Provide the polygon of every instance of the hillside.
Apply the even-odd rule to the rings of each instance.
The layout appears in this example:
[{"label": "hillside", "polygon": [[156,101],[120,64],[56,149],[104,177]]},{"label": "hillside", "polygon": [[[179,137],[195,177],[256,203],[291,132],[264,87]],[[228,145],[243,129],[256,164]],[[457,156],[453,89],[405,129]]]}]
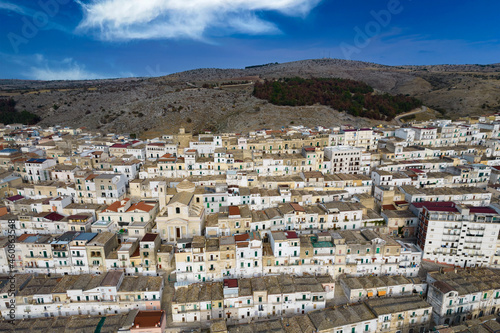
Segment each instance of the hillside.
[{"label": "hillside", "polygon": [[460,116],[492,113],[500,110],[500,64],[489,65],[387,66],[363,62],[332,59],[320,59],[253,67],[244,69],[198,69],[155,78],[140,78],[75,81],[47,81],[0,80],[0,96],[14,98],[18,112],[25,109],[42,117],[41,125],[55,125],[84,126],[96,129],[135,133],[149,132],[150,136],[160,131],[174,132],[177,127],[184,126],[189,130],[198,131],[206,129],[222,131],[237,131],[266,127],[280,127],[291,123],[309,125],[334,125],[340,122],[361,126],[375,125],[382,122],[363,118],[358,118],[322,105],[300,106],[277,106],[252,96],[253,85],[234,83],[295,77],[310,78],[316,77],[351,79],[361,81],[374,88],[378,92],[407,95],[420,99],[425,105],[443,112],[446,117],[455,118]]},{"label": "hillside", "polygon": [[253,95],[258,98],[266,100],[275,105],[301,106],[319,104],[331,107],[333,109],[341,111],[345,111],[352,115],[362,117],[378,120],[385,120],[389,121],[399,114],[405,113],[422,106],[421,102],[415,98],[402,95],[378,94],[374,94],[374,89],[365,83],[353,80],[332,78],[328,79],[318,78],[309,79],[297,78],[287,78],[273,81],[265,80],[265,83],[257,82],[255,83]]}]

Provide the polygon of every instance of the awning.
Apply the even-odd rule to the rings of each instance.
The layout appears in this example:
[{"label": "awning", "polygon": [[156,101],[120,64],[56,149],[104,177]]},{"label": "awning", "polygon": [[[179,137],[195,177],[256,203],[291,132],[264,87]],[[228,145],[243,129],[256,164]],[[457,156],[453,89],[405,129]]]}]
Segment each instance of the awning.
[{"label": "awning", "polygon": [[373,292],[369,291],[367,294],[368,297],[373,297]]},{"label": "awning", "polygon": [[385,290],[381,290],[379,291],[378,292],[378,296],[385,296],[386,295],[386,291]]}]

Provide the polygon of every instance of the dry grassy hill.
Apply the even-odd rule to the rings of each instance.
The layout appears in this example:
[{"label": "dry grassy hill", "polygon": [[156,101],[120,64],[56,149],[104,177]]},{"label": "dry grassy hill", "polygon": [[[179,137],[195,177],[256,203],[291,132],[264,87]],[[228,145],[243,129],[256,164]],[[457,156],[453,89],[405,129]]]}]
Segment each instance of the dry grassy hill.
[{"label": "dry grassy hill", "polygon": [[[259,79],[271,79],[283,77],[336,77],[360,80],[383,92],[407,94],[421,99],[426,105],[439,110],[447,117],[454,118],[466,115],[488,114],[500,110],[500,64],[480,65],[399,66],[394,67],[362,62],[332,59],[308,60],[241,69],[198,69],[155,78],[136,78],[109,80],[63,81],[42,81],[0,80],[0,96],[9,96],[17,100],[17,109],[25,109],[43,117],[41,125],[59,125],[81,126],[108,131],[155,134],[161,132],[174,132],[180,125],[197,132],[206,129],[222,131],[243,131],[256,128],[285,126],[290,124],[319,125],[330,125],[345,123],[361,126],[374,125],[372,120],[361,118],[355,118],[324,106],[292,107],[275,106],[252,97],[252,84],[233,84],[239,81],[243,82]],[[218,89],[209,88],[223,83],[234,83]]]}]

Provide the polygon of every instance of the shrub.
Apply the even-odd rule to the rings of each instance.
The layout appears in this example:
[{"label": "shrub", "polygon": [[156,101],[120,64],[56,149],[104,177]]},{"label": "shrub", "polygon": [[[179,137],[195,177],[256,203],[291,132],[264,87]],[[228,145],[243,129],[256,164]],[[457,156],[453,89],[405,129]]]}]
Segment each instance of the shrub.
[{"label": "shrub", "polygon": [[38,115],[32,113],[25,110],[18,112],[15,108],[16,102],[11,98],[7,99],[3,98],[5,99],[0,99],[0,117],[1,121],[5,124],[20,123],[24,124],[31,125],[38,123],[41,119]]},{"label": "shrub", "polygon": [[345,111],[352,115],[370,118],[380,120],[392,120],[397,114],[407,112],[422,105],[421,101],[414,98],[402,95],[392,95],[388,94],[378,95],[373,94],[373,88],[363,82],[345,79],[328,79],[316,78],[310,79],[293,78],[289,79],[281,79],[277,81],[267,81],[255,84],[253,93],[255,97],[266,100],[276,105],[299,106],[319,104],[329,106],[340,111]]}]

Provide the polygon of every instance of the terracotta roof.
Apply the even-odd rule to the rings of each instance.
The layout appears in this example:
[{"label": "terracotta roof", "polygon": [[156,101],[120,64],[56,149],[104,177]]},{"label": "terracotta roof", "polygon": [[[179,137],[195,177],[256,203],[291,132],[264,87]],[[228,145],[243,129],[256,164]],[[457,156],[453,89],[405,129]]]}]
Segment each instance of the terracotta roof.
[{"label": "terracotta roof", "polygon": [[164,311],[162,310],[159,310],[155,311],[139,311],[135,317],[133,327],[143,328],[156,327],[161,327],[164,316]]},{"label": "terracotta roof", "polygon": [[249,239],[249,235],[247,234],[236,234],[238,235],[234,235],[235,242],[236,241],[244,241]]},{"label": "terracotta roof", "polygon": [[132,253],[131,257],[139,257],[140,253],[140,249],[141,248],[137,247],[133,254]]},{"label": "terracotta roof", "polygon": [[81,215],[75,214],[77,215],[71,215],[66,218],[69,220],[85,220],[89,218],[89,216],[87,215]]},{"label": "terracotta roof", "polygon": [[63,219],[64,217],[64,216],[59,214],[55,212],[53,212],[43,217],[52,221],[59,221]]},{"label": "terracotta roof", "polygon": [[[108,206],[105,210],[108,211],[118,212],[118,209],[124,205],[121,201],[115,201],[115,202]],[[131,199],[128,198],[126,198],[122,200],[124,201],[127,202]]]},{"label": "terracotta roof", "polygon": [[86,180],[91,180],[97,177],[99,175],[97,174],[93,174],[89,175],[89,176],[84,179]]},{"label": "terracotta roof", "polygon": [[237,288],[238,286],[238,280],[236,279],[224,279],[224,287],[233,288]]},{"label": "terracotta roof", "polygon": [[471,213],[475,213],[492,214],[496,214],[496,211],[493,209],[489,207],[469,207],[470,214]]},{"label": "terracotta roof", "polygon": [[126,210],[126,212],[130,212],[136,210],[140,210],[146,212],[148,212],[155,208],[153,207],[155,206],[149,205],[141,201],[135,204],[130,206],[130,208]]},{"label": "terracotta roof", "polygon": [[21,242],[28,238],[28,237],[35,236],[35,234],[23,234],[19,236],[17,240],[17,242]]},{"label": "terracotta roof", "polygon": [[236,215],[240,215],[240,210],[238,206],[229,206],[229,215],[232,216]]},{"label": "terracotta roof", "polygon": [[131,145],[130,143],[126,143],[120,144],[116,143],[118,144],[114,144],[109,148],[126,148]]},{"label": "terracotta roof", "polygon": [[20,195],[14,195],[16,196],[9,197],[6,199],[12,202],[19,201],[17,200],[24,199],[24,197]]},{"label": "terracotta roof", "polygon": [[295,211],[298,211],[305,212],[305,209],[303,207],[296,203],[290,203],[290,204]]},{"label": "terracotta roof", "polygon": [[149,242],[157,240],[155,239],[160,235],[153,233],[146,233],[144,237],[143,237],[141,241],[144,242]]}]

